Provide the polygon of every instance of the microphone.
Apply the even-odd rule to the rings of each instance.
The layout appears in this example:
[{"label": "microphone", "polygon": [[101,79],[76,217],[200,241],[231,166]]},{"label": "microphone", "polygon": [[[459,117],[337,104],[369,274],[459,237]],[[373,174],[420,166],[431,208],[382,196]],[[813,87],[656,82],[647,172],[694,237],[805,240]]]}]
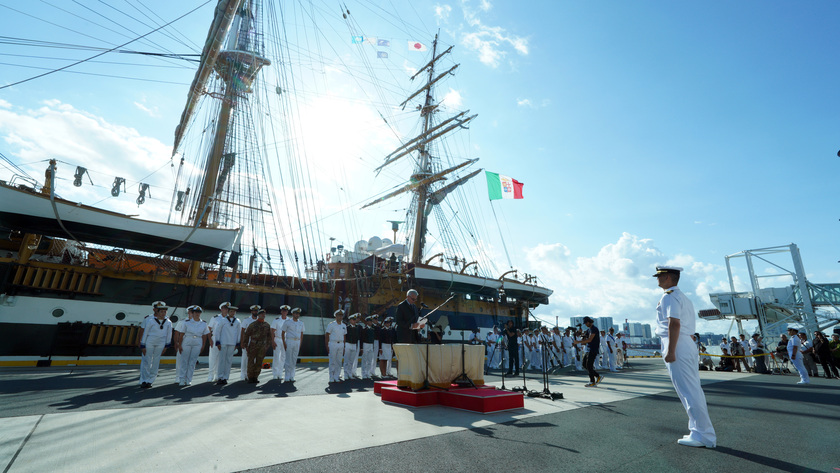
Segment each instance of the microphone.
[{"label": "microphone", "polygon": [[420,304],[422,308],[429,308],[429,306],[424,303],[420,302],[422,303]]}]

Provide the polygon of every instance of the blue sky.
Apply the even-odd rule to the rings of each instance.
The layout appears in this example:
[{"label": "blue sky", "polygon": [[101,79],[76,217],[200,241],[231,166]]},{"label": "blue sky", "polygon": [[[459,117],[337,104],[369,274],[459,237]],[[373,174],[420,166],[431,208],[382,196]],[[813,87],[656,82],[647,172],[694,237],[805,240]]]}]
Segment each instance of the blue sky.
[{"label": "blue sky", "polygon": [[[514,266],[538,276],[556,292],[551,305],[537,312],[548,321],[584,314],[651,323],[660,291],[649,276],[656,263],[675,263],[688,268],[682,285],[698,309],[711,307],[707,293],[728,290],[723,256],[754,248],[798,243],[809,278],[815,283],[840,281],[835,177],[840,167],[836,45],[840,43],[837,21],[840,5],[835,2],[693,2],[417,1],[400,5],[394,17],[379,10],[377,2],[347,3],[362,33],[391,40],[389,66],[422,65],[429,56],[405,51],[406,40],[427,40],[439,29],[442,43],[455,46],[452,62],[461,64],[457,75],[438,90],[449,93],[451,109],[479,113],[461,147],[466,157],[481,157],[480,166],[525,182],[525,201],[495,203]],[[166,167],[172,135],[192,73],[190,64],[149,60],[146,67],[137,67],[139,59],[109,53],[100,60],[132,62],[132,66],[97,63],[82,65],[74,70],[175,82],[170,84],[59,73],[0,91],[0,152],[25,165],[59,149],[69,150],[65,161],[84,160],[92,150],[101,158],[103,175],[118,173],[117,162],[130,163],[146,174]],[[123,41],[119,35],[37,1],[26,5],[0,0],[6,36],[90,45],[116,45]],[[0,83],[7,84],[40,72],[19,66],[57,67],[67,62],[0,55]],[[197,48],[203,43],[212,7],[207,5],[175,25]],[[350,181],[364,181],[389,143],[349,151],[363,156],[358,168],[347,168]],[[365,236],[387,234],[387,208],[346,227]],[[0,53],[82,58],[92,53],[29,48],[0,44]],[[202,2],[144,2],[169,21]],[[132,44],[130,49],[153,50],[157,45],[176,46],[171,39],[152,37],[156,44]],[[116,30],[120,27],[78,7],[72,11]],[[323,198],[347,204],[369,196],[357,188],[352,196]],[[342,103],[364,125],[376,115]],[[700,324],[711,331],[727,331],[729,323]],[[415,86],[402,78],[392,77],[406,92]],[[339,29],[323,33],[335,38],[351,36]],[[312,102],[323,111],[339,105]],[[43,164],[35,164],[31,173],[41,177]],[[117,12],[101,10],[108,18],[121,19]],[[149,29],[134,24],[131,29],[142,34]],[[334,184],[326,170],[324,188]],[[350,244],[358,237],[341,235]],[[66,31],[46,21],[76,30]],[[95,9],[102,4],[81,2]]]}]

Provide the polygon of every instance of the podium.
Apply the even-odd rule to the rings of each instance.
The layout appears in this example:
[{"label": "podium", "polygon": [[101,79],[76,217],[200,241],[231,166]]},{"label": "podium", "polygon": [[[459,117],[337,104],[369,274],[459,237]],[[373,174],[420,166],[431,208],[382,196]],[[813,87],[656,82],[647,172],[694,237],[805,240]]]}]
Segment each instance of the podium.
[{"label": "podium", "polygon": [[[450,388],[452,382],[462,374],[462,345],[395,344],[394,349],[399,362],[397,386],[409,388],[413,390],[421,389],[427,376],[426,371],[427,353],[428,351],[428,378],[429,384],[435,387],[446,389]],[[467,345],[463,347],[464,360],[463,366],[468,377],[477,385],[483,385],[485,351],[485,347],[481,345]]]}]

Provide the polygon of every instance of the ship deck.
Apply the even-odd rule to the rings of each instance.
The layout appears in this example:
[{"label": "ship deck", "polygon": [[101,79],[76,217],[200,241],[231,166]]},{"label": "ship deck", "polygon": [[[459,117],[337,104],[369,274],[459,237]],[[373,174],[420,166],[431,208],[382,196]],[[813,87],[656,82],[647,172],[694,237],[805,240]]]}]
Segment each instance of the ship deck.
[{"label": "ship deck", "polygon": [[[141,390],[137,387],[137,367],[0,368],[0,468],[9,472],[77,471],[244,471],[458,471],[722,471],[757,472],[780,471],[834,471],[840,467],[834,432],[840,431],[840,380],[813,379],[810,386],[796,386],[797,376],[700,372],[718,438],[717,450],[678,447],[676,440],[687,432],[686,417],[660,359],[634,359],[631,369],[609,374],[598,388],[585,388],[586,375],[570,371],[550,378],[550,391],[563,392],[565,399],[555,401],[526,397],[523,409],[495,414],[480,414],[437,406],[413,409],[385,404],[373,392],[373,382],[356,380],[328,386],[325,364],[299,365],[296,384],[280,384],[265,370],[257,386],[235,381],[223,388],[202,382],[207,368],[198,367],[194,385],[182,388],[174,384],[174,369],[165,365],[153,389]],[[527,388],[542,390],[541,376],[528,373]],[[490,375],[487,383],[500,385],[500,378]],[[506,381],[508,388],[523,381]],[[235,366],[231,378],[239,378]]]}]

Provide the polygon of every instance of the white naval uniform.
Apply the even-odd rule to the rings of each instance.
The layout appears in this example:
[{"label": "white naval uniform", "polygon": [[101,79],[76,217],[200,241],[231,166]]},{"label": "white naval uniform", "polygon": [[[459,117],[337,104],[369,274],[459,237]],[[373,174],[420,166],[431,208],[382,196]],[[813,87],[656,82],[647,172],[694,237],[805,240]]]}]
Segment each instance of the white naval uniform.
[{"label": "white naval uniform", "polygon": [[329,350],[329,382],[337,382],[341,380],[340,378],[344,351],[344,339],[347,332],[347,326],[343,323],[337,322],[334,320],[328,324],[325,330],[325,335],[329,335],[328,352]]},{"label": "white naval uniform", "polygon": [[609,350],[608,349],[606,333],[604,334],[606,335],[600,336],[600,343],[598,361],[600,368],[607,368],[608,362],[608,354]]},{"label": "white naval uniform", "polygon": [[158,374],[161,355],[163,350],[171,344],[172,338],[172,322],[167,318],[160,320],[153,316],[150,316],[144,319],[144,329],[143,336],[141,340],[141,348],[145,348],[147,354],[141,355],[140,374],[140,383],[146,383],[153,384]]},{"label": "white naval uniform", "polygon": [[[176,378],[176,382],[180,384],[182,383],[182,378],[181,374],[182,370],[182,357],[180,352],[176,348],[175,354],[176,364],[175,368]],[[173,343],[176,336],[175,332],[179,332],[183,333],[182,327],[186,320],[180,320],[174,325],[173,332]]]},{"label": "white naval uniform", "polygon": [[215,347],[215,343],[218,323],[224,318],[221,314],[217,314],[208,323],[208,328],[211,330],[210,347],[208,354],[208,360],[209,368],[207,380],[209,382],[213,382],[217,380],[218,360],[219,351]]},{"label": "white naval uniform", "polygon": [[[810,378],[803,361],[805,354],[801,353],[801,341],[797,335],[795,335],[789,339],[787,346],[788,355],[794,367],[800,376],[800,380],[797,384],[810,384]],[[792,358],[794,353],[796,353],[796,359]]]},{"label": "white naval uniform", "polygon": [[[573,347],[573,354],[575,357],[575,362],[576,370],[581,371],[583,370],[583,357],[587,349],[588,345],[586,344],[580,344]],[[583,338],[575,335],[575,341],[579,341]]]},{"label": "white naval uniform", "polygon": [[[611,334],[607,333],[605,338],[607,339],[607,344],[608,348],[607,351],[609,366],[609,371],[613,372],[617,371],[616,366],[616,357],[617,347],[616,338]],[[610,349],[612,350],[610,353]]]},{"label": "white naval uniform", "polygon": [[542,369],[541,348],[542,348],[539,343],[539,335],[531,335],[530,337],[532,348],[530,354],[530,364],[529,368],[538,370]]},{"label": "white naval uniform", "polygon": [[568,366],[574,364],[575,360],[575,352],[573,344],[574,340],[571,336],[567,335],[563,335],[562,340],[562,344],[564,355],[563,359],[564,365]]},{"label": "white naval uniform", "polygon": [[[361,373],[362,379],[370,379],[373,374],[373,368],[376,358],[377,353],[374,352],[374,344],[363,342],[362,345]],[[368,329],[366,328],[362,330],[361,340],[366,338],[365,331]]]},{"label": "white naval uniform", "polygon": [[284,338],[286,343],[285,364],[285,371],[284,375],[285,381],[294,381],[297,360],[300,348],[301,340],[305,330],[304,324],[301,320],[287,319],[283,326]]},{"label": "white naval uniform", "polygon": [[202,338],[209,333],[208,324],[201,320],[197,321],[189,319],[184,321],[179,322],[177,331],[183,334],[182,339],[180,357],[182,361],[179,368],[178,377],[182,383],[189,385],[192,380],[197,360],[203,344]]},{"label": "white naval uniform", "polygon": [[665,363],[676,391],[689,417],[690,439],[701,442],[708,447],[716,447],[716,434],[709,416],[705,396],[700,383],[699,367],[699,354],[691,337],[695,333],[696,317],[692,303],[676,285],[665,291],[656,309],[657,313],[656,335],[661,338],[663,359],[668,355],[669,318],[680,319],[680,331],[676,351],[676,361],[669,363]]},{"label": "white naval uniform", "polygon": [[749,340],[738,340],[744,350],[744,354],[749,357],[743,359],[747,366],[751,368],[754,367],[754,358],[748,356],[752,355],[752,352]]},{"label": "white naval uniform", "polygon": [[354,377],[357,377],[356,373],[358,372],[358,366],[360,361],[359,352],[362,345],[360,340],[355,343],[355,355],[352,361],[351,373],[352,373]]},{"label": "white naval uniform", "polygon": [[[245,380],[246,378],[248,359],[247,347],[243,345],[241,346],[240,369],[240,380]],[[241,320],[241,329],[243,335],[248,326],[257,320],[252,315]]]},{"label": "white naval uniform", "polygon": [[216,345],[213,349],[218,350],[217,380],[228,380],[230,375],[233,355],[235,351],[236,345],[240,343],[241,337],[241,322],[234,317],[229,316],[222,319],[216,326],[217,335],[214,336]]},{"label": "white naval uniform", "polygon": [[563,351],[562,347],[563,337],[559,334],[553,333],[551,338],[552,342],[552,350],[555,355],[556,360],[555,361],[562,366],[566,366],[563,362]]},{"label": "white naval uniform", "polygon": [[283,371],[285,363],[285,349],[283,345],[282,333],[285,322],[288,318],[284,319],[282,316],[278,316],[271,324],[271,328],[275,334],[273,342],[278,346],[273,349],[272,362],[272,375],[274,379],[283,379]]},{"label": "white naval uniform", "polygon": [[493,332],[488,334],[486,338],[487,346],[487,366],[490,367],[496,368],[499,366],[500,358],[500,348],[498,345],[499,339],[501,335],[497,333]]}]

